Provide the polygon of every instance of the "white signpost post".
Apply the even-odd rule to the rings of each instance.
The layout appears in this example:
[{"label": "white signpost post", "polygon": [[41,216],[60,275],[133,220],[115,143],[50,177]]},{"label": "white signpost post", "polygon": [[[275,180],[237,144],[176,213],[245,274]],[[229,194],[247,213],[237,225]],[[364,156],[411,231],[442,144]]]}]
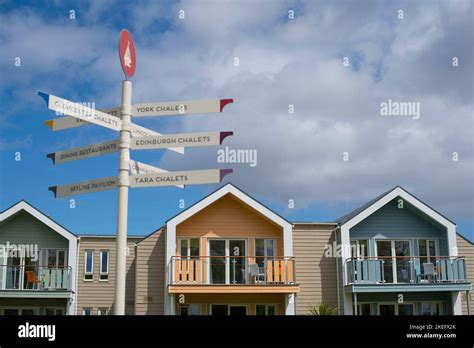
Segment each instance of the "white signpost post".
[{"label": "white signpost post", "polygon": [[44,122],[54,131],[94,124],[120,132],[119,139],[57,152],[46,155],[55,164],[97,156],[119,151],[119,174],[115,176],[59,186],[53,186],[49,188],[57,198],[118,188],[117,228],[116,247],[116,271],[114,315],[125,315],[126,254],[128,209],[128,188],[174,186],[182,188],[186,185],[220,183],[226,174],[232,173],[232,169],[195,170],[171,172],[139,162],[130,160],[130,150],[155,149],[167,149],[184,154],[184,147],[212,146],[221,144],[226,137],[233,135],[233,132],[217,132],[164,135],[132,123],[131,119],[132,115],[139,117],[179,115],[222,112],[226,105],[233,102],[233,99],[226,99],[138,104],[132,106],[132,84],[129,79],[135,74],[136,58],[134,44],[130,34],[127,30],[121,30],[119,42],[119,55],[126,78],[122,83],[121,107],[108,109],[100,111],[44,92],[37,92],[46,102],[49,109],[67,116]]}]

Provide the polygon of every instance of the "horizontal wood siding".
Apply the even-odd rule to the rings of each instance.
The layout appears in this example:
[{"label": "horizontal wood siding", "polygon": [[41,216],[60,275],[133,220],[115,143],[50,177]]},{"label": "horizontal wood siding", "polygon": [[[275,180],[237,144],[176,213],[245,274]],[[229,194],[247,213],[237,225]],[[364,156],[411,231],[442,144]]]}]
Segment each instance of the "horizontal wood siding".
[{"label": "horizontal wood siding", "polygon": [[137,246],[136,273],[136,282],[135,313],[139,315],[164,315],[164,291],[165,269],[165,234],[162,229],[142,240]]},{"label": "horizontal wood siding", "polygon": [[[457,234],[457,238],[458,256],[466,256],[467,270],[467,274],[468,280],[472,283],[474,283],[474,245],[462,237]],[[466,292],[461,293],[462,303],[462,313],[467,316],[467,305]],[[470,314],[474,316],[474,299],[471,295],[470,306]]]},{"label": "horizontal wood siding", "polygon": [[362,221],[350,230],[350,238],[374,238],[381,239],[385,238],[389,239],[404,238],[408,237],[413,238],[434,238],[439,239],[440,251],[440,255],[447,255],[447,238],[446,229],[423,215],[419,212],[407,202],[404,202],[404,208],[398,208],[398,198],[396,198]]},{"label": "horizontal wood siding", "polygon": [[311,306],[318,306],[321,302],[332,307],[337,307],[337,285],[336,258],[332,257],[324,257],[324,253],[326,245],[332,245],[334,238],[334,226],[328,225],[309,224],[305,225],[298,224],[293,227],[293,248],[296,261],[296,281],[300,286],[300,292],[297,297],[297,314],[308,314],[308,308]]},{"label": "horizontal wood siding", "polygon": [[8,241],[11,244],[29,244],[38,245],[38,249],[45,248],[49,248],[68,249],[69,245],[68,240],[52,229],[25,211],[22,211],[0,224],[0,243],[5,245]]},{"label": "horizontal wood siding", "polygon": [[[93,308],[93,314],[97,314],[98,308],[108,308],[110,314],[113,314],[114,297],[115,293],[116,243],[115,238],[103,238],[82,236],[80,242],[78,269],[77,300],[77,314],[82,316],[83,308]],[[140,239],[134,238],[129,238],[127,242],[128,252],[126,266],[126,314],[134,314],[135,288],[135,251],[134,244]],[[108,281],[99,281],[100,250],[109,250],[109,274]],[[94,258],[93,281],[88,281],[84,280],[84,259],[86,250],[94,250]]]},{"label": "horizontal wood siding", "polygon": [[226,195],[177,226],[176,237],[177,235],[177,242],[180,237],[201,237],[201,254],[205,256],[206,238],[230,238],[235,237],[248,239],[248,246],[247,255],[252,255],[255,238],[272,238],[276,239],[278,256],[292,256],[290,255],[283,255],[283,233],[282,228],[271,222],[262,215],[230,195]]}]

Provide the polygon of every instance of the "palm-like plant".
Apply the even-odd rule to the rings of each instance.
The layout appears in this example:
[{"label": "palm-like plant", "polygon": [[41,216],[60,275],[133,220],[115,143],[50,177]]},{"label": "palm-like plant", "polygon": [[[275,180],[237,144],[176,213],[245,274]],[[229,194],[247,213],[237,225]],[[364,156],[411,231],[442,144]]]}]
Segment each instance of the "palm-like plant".
[{"label": "palm-like plant", "polygon": [[337,309],[336,307],[332,307],[322,302],[321,302],[318,307],[316,306],[310,306],[308,310],[311,316],[312,315],[324,316],[331,315],[336,315],[337,313]]}]

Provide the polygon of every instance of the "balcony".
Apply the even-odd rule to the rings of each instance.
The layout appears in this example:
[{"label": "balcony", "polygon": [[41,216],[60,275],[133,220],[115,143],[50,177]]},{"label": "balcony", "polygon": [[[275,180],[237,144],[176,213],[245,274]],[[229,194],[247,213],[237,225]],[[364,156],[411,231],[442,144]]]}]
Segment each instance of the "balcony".
[{"label": "balcony", "polygon": [[5,291],[10,292],[15,291],[30,292],[53,291],[71,291],[71,267],[58,267],[36,266],[32,265],[24,266],[18,266],[0,265],[0,291]]},{"label": "balcony", "polygon": [[401,257],[376,257],[352,258],[347,260],[345,266],[347,277],[345,285],[357,286],[361,289],[371,289],[367,292],[381,290],[385,287],[387,289],[410,291],[408,285],[413,291],[424,290],[447,291],[470,290],[471,286],[467,278],[466,267],[466,261],[464,257],[437,257],[428,262],[425,257],[399,256]]},{"label": "balcony", "polygon": [[242,293],[259,292],[287,293],[298,292],[299,288],[295,281],[294,257],[259,257],[237,256],[212,256],[184,257],[176,256],[171,259],[170,270],[170,292],[183,292],[188,289],[192,292],[208,293],[213,292],[238,292]]}]

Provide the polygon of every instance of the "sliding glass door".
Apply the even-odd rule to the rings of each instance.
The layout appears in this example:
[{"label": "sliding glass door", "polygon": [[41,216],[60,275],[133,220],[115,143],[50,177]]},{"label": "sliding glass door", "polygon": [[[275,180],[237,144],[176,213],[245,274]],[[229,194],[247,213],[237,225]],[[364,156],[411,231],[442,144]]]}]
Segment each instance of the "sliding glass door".
[{"label": "sliding glass door", "polygon": [[226,266],[227,264],[225,256],[226,256],[226,240],[210,240],[209,243],[210,267],[210,272],[209,272],[211,284],[226,284]]},{"label": "sliding glass door", "polygon": [[228,315],[233,316],[243,316],[247,315],[247,306],[243,305],[236,305],[216,304],[212,304],[211,307],[211,315],[216,316],[224,316]]},{"label": "sliding glass door", "polygon": [[384,276],[385,283],[408,283],[411,279],[411,265],[410,261],[411,251],[411,244],[409,240],[376,240],[377,252],[377,257],[381,258],[384,262],[383,266]]},{"label": "sliding glass door", "polygon": [[209,239],[209,256],[210,260],[209,265],[209,280],[211,284],[246,284],[246,244],[245,240],[231,239]]}]

